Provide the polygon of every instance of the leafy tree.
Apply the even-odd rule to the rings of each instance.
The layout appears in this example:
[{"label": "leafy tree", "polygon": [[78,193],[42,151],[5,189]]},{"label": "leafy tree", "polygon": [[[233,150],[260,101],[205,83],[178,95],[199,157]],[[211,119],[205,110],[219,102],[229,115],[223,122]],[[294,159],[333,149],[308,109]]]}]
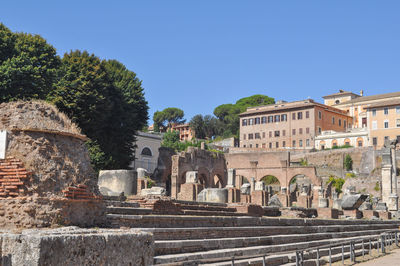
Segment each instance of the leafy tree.
[{"label": "leafy tree", "polygon": [[342,192],[342,188],[345,182],[345,179],[341,178],[335,178],[334,176],[330,176],[328,182],[327,180],[327,184],[331,183],[332,181],[332,185],[335,189],[337,193],[341,193]]},{"label": "leafy tree", "polygon": [[224,104],[220,105],[214,109],[214,114],[223,124],[224,129],[222,133],[218,133],[225,137],[229,137],[233,135],[238,135],[240,126],[240,121],[239,114],[247,110],[246,108],[255,106],[271,104],[275,103],[274,99],[264,95],[252,95],[254,96],[247,97],[240,99],[234,104]]},{"label": "leafy tree", "polygon": [[48,100],[54,103],[60,110],[64,112],[75,122],[79,125],[82,130],[91,140],[89,147],[91,158],[96,170],[103,169],[115,169],[128,168],[129,164],[134,158],[133,151],[136,131],[144,125],[147,118],[147,103],[144,98],[141,82],[137,79],[135,73],[128,70],[120,63],[114,60],[108,61],[102,61],[97,57],[86,52],[74,51],[63,56],[60,72],[60,81],[56,84],[55,89],[48,95]]},{"label": "leafy tree", "polygon": [[221,122],[216,118],[210,115],[207,115],[203,116],[199,114],[193,117],[189,123],[189,124],[191,128],[195,133],[195,137],[199,139],[211,138],[223,132],[223,126]]},{"label": "leafy tree", "polygon": [[350,155],[348,154],[346,154],[344,161],[344,166],[346,170],[347,171],[348,171],[352,170],[353,162],[353,161]]},{"label": "leafy tree", "polygon": [[179,150],[179,145],[180,141],[179,132],[177,131],[172,130],[168,130],[163,136],[163,140],[161,144],[162,147],[166,147],[171,148],[175,150]]},{"label": "leafy tree", "polygon": [[0,102],[22,99],[28,100],[31,99],[44,99],[51,89],[57,78],[57,70],[60,65],[60,59],[56,54],[55,48],[46,42],[47,41],[38,35],[34,35],[23,33],[13,33],[6,27],[0,23]]},{"label": "leafy tree", "polygon": [[205,125],[203,117],[201,114],[197,114],[199,115],[195,115],[190,121],[189,124],[190,128],[194,131],[195,135],[196,138],[201,139],[205,139],[206,134],[205,131]]},{"label": "leafy tree", "polygon": [[184,115],[184,111],[178,108],[173,107],[169,107],[161,111],[157,111],[154,113],[153,118],[155,130],[157,132],[161,131],[162,128],[171,127],[172,124],[180,124],[185,122],[185,119],[183,119]]}]

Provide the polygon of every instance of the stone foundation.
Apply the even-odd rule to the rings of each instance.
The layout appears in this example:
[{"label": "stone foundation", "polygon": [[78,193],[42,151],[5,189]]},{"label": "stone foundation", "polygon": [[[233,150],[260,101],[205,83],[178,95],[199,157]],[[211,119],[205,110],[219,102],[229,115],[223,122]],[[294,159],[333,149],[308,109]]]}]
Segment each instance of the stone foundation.
[{"label": "stone foundation", "polygon": [[343,215],[346,216],[356,219],[361,219],[363,216],[363,212],[362,212],[358,210],[343,210]]},{"label": "stone foundation", "polygon": [[0,228],[21,228],[48,227],[60,225],[74,225],[82,227],[87,227],[102,226],[106,225],[105,206],[104,202],[100,200],[70,199],[63,198],[25,197],[18,197],[14,198],[6,198],[0,199]]},{"label": "stone foundation", "polygon": [[0,233],[0,265],[30,265],[34,266],[39,265],[153,265],[154,243],[152,233],[147,233],[132,229],[123,230],[107,229],[96,230],[92,229],[81,229],[74,227],[67,227],[55,229],[35,229],[25,230],[18,234],[12,233]]},{"label": "stone foundation", "polygon": [[336,209],[326,208],[317,208],[318,218],[327,219],[338,219],[339,213],[340,212]]}]

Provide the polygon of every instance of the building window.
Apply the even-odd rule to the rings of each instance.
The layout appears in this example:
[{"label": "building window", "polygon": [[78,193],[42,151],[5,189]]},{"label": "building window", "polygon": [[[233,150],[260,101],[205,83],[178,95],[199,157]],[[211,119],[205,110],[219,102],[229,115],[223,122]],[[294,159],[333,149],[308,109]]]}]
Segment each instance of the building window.
[{"label": "building window", "polygon": [[306,134],[309,134],[310,132],[309,128],[307,126],[306,130]]},{"label": "building window", "polygon": [[386,106],[384,109],[384,115],[388,115],[388,112],[389,110]]},{"label": "building window", "polygon": [[279,137],[280,135],[280,131],[275,131],[274,134],[275,137]]},{"label": "building window", "polygon": [[372,116],[376,116],[376,109],[373,109],[372,112]]},{"label": "building window", "polygon": [[273,123],[273,116],[268,116],[268,123]]},{"label": "building window", "polygon": [[283,114],[282,113],[281,118],[282,123],[283,121],[287,121],[287,114]]},{"label": "building window", "polygon": [[384,121],[384,128],[389,128],[389,122],[388,121]]},{"label": "building window", "polygon": [[247,126],[247,119],[243,119],[242,122],[242,126]]},{"label": "building window", "polygon": [[309,147],[310,145],[310,140],[308,139],[306,139],[306,146]]},{"label": "building window", "polygon": [[243,147],[246,148],[246,145],[244,143]]},{"label": "building window", "polygon": [[282,143],[282,147],[286,147],[286,142],[284,140]]},{"label": "building window", "polygon": [[152,153],[150,149],[146,147],[144,148],[143,149],[141,153],[141,155],[148,156],[152,156]]},{"label": "building window", "polygon": [[389,140],[389,136],[385,136],[384,139],[385,142]]},{"label": "building window", "polygon": [[344,122],[344,127],[345,129],[347,125],[347,121],[346,120],[342,121]]},{"label": "building window", "polygon": [[248,133],[248,137],[249,141],[251,139],[253,139],[253,134],[251,132],[249,135]]},{"label": "building window", "polygon": [[285,136],[286,135],[286,131],[284,130],[282,130],[282,136]]},{"label": "building window", "polygon": [[269,143],[269,148],[272,149],[272,142]]},{"label": "building window", "polygon": [[258,118],[255,118],[255,124],[260,124],[260,117],[256,117]]},{"label": "building window", "polygon": [[318,111],[318,117],[320,121],[322,118],[322,112],[320,111]]},{"label": "building window", "polygon": [[261,123],[264,124],[267,122],[267,117],[265,116],[264,115],[261,119]]},{"label": "building window", "polygon": [[292,142],[292,147],[296,147],[296,141],[294,139]]},{"label": "building window", "polygon": [[309,117],[309,111],[306,111],[306,119],[310,118]]},{"label": "building window", "polygon": [[[364,141],[360,140],[358,142],[358,147],[362,147],[363,146],[363,142]],[[348,143],[348,145],[349,145],[349,144]]]},{"label": "building window", "polygon": [[400,106],[396,106],[396,114],[400,114]]},{"label": "building window", "polygon": [[276,148],[279,148],[279,142],[276,142]]},{"label": "building window", "polygon": [[275,116],[274,119],[275,117],[275,122],[280,122],[280,115],[275,115]]},{"label": "building window", "polygon": [[303,117],[303,113],[302,112],[298,112],[297,115],[298,120],[301,120]]},{"label": "building window", "polygon": [[338,121],[338,125],[341,126],[342,123],[340,122],[342,122],[340,118]]},{"label": "building window", "polygon": [[334,126],[335,122],[335,117],[332,117],[332,123]]},{"label": "building window", "polygon": [[396,127],[400,127],[400,119],[396,119]]},{"label": "building window", "polygon": [[375,137],[373,137],[373,146],[377,146],[377,138]]},{"label": "building window", "polygon": [[250,144],[249,147],[252,148],[252,144]]},{"label": "building window", "polygon": [[263,138],[267,137],[266,136],[265,132],[263,132],[262,135]]},{"label": "building window", "polygon": [[299,147],[303,147],[303,140],[299,140]]},{"label": "building window", "polygon": [[272,136],[272,131],[269,131],[269,138],[273,137]]},{"label": "building window", "polygon": [[372,129],[375,130],[377,129],[377,121],[372,121]]},{"label": "building window", "polygon": [[322,131],[320,127],[318,127],[318,133],[321,134],[322,132]]},{"label": "building window", "polygon": [[262,148],[266,148],[266,144],[264,142],[262,145]]},{"label": "building window", "polygon": [[296,135],[296,129],[292,129],[292,135]]},{"label": "building window", "polygon": [[249,125],[253,125],[253,118],[250,118],[249,121]]},{"label": "building window", "polygon": [[296,113],[292,113],[292,120],[296,120]]},{"label": "building window", "polygon": [[244,140],[246,140],[246,134],[244,134],[243,137]]},{"label": "building window", "polygon": [[299,130],[299,134],[303,134],[303,129],[301,127]]},{"label": "building window", "polygon": [[256,144],[256,148],[258,148],[258,146],[260,145]]},{"label": "building window", "polygon": [[261,139],[260,134],[261,133],[255,133],[255,139]]}]

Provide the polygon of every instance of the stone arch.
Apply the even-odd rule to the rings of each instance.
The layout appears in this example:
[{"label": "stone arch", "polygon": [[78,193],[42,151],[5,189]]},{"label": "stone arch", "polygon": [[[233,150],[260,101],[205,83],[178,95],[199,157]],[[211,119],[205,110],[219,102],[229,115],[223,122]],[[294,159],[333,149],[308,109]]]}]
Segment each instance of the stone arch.
[{"label": "stone arch", "polygon": [[290,181],[295,177],[299,175],[301,175],[305,176],[310,180],[312,185],[317,186],[321,186],[322,182],[322,179],[316,175],[316,171],[314,167],[309,166],[307,167],[296,167],[290,168],[288,172],[288,176],[290,176],[289,183],[290,185]]},{"label": "stone arch", "polygon": [[148,147],[144,147],[141,152],[141,155],[146,156],[152,157],[153,155],[153,154],[150,148]]},{"label": "stone arch", "polygon": [[219,178],[219,175],[214,175],[213,180],[213,187],[218,188],[223,188],[222,180],[220,176]]},{"label": "stone arch", "polygon": [[198,171],[199,183],[203,185],[206,189],[207,188],[211,187],[212,182],[210,182],[210,174],[209,170],[205,167],[200,167],[196,170]]},{"label": "stone arch", "polygon": [[277,177],[273,175],[266,175],[259,180],[263,182],[264,182],[265,186],[271,186],[274,194],[279,193],[281,189],[281,183]]},{"label": "stone arch", "polygon": [[[222,188],[226,186],[226,182],[225,173],[222,169],[216,169],[211,172],[212,183],[214,187],[218,187]],[[217,184],[218,182],[218,186],[216,186]]]}]

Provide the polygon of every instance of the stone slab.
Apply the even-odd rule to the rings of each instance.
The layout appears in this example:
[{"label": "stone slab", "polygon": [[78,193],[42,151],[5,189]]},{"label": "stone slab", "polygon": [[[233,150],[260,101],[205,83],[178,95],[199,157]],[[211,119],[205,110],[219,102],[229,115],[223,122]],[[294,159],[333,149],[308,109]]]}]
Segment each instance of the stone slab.
[{"label": "stone slab", "polygon": [[340,212],[336,209],[326,208],[317,208],[317,210],[318,218],[329,219],[338,219],[339,213]]},{"label": "stone slab", "polygon": [[99,189],[102,194],[106,196],[119,196],[122,192],[126,196],[132,195],[136,194],[137,178],[136,171],[132,170],[101,170],[99,173],[98,183]]}]

